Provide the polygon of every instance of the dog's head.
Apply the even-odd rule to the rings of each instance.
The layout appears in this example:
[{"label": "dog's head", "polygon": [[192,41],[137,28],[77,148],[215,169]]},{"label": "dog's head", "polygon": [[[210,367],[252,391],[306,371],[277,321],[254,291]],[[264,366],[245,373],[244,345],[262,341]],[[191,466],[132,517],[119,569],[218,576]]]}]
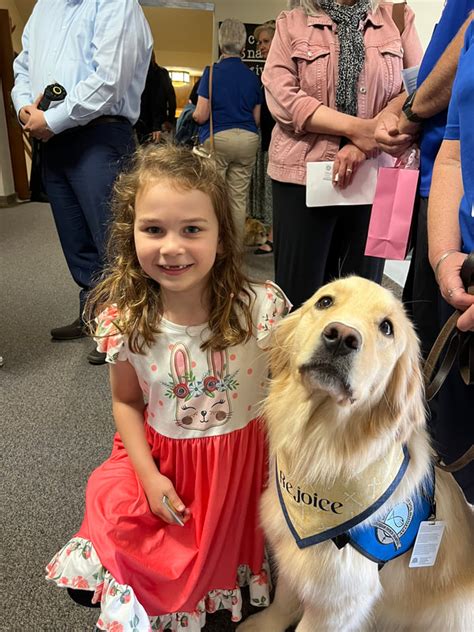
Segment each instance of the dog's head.
[{"label": "dog's head", "polygon": [[266,243],[267,237],[267,231],[263,223],[258,220],[248,217],[246,217],[245,224],[245,245],[250,246],[260,246]]},{"label": "dog's head", "polygon": [[[324,286],[298,310],[282,321],[277,330],[272,353],[272,375],[275,381],[281,380],[298,385],[309,398],[328,399],[334,404],[336,412],[342,409],[364,411],[363,416],[373,425],[382,422],[386,425],[397,420],[400,425],[404,417],[411,416],[411,422],[424,422],[424,412],[418,342],[412,326],[399,302],[391,292],[374,283],[358,277],[347,277]],[[403,434],[403,428],[398,426],[398,432]]]}]

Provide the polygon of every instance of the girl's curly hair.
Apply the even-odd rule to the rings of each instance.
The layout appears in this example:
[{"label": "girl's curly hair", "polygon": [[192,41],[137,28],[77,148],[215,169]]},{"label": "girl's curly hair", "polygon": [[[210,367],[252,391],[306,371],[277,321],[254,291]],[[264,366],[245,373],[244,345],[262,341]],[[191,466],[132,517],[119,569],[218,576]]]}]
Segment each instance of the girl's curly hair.
[{"label": "girl's curly hair", "polygon": [[134,240],[135,202],[137,193],[155,182],[164,180],[180,191],[198,190],[210,196],[218,222],[221,247],[211,271],[208,290],[210,313],[208,324],[211,332],[210,336],[202,345],[203,349],[210,348],[219,350],[245,342],[252,336],[252,305],[255,295],[243,270],[242,249],[238,242],[229,200],[224,181],[218,173],[213,160],[199,157],[186,148],[169,145],[148,145],[138,149],[132,159],[129,169],[121,174],[116,181],[112,198],[112,217],[107,250],[107,263],[96,286],[90,293],[86,304],[86,316],[89,322],[108,306],[116,306],[119,316],[115,326],[127,337],[130,350],[136,353],[145,353],[145,347],[152,345],[159,332],[163,308],[160,285],[142,270],[137,257]]}]

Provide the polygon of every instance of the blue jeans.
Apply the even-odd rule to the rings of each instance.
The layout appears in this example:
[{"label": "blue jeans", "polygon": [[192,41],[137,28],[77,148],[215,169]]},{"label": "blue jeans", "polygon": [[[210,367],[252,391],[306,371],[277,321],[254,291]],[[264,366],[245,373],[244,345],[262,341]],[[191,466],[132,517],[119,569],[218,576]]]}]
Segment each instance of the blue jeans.
[{"label": "blue jeans", "polygon": [[134,150],[134,139],[132,127],[127,121],[74,128],[54,137],[43,146],[43,178],[63,251],[72,277],[80,288],[80,314],[82,314],[87,294],[103,267],[110,216],[110,194],[114,182],[125,161]]}]

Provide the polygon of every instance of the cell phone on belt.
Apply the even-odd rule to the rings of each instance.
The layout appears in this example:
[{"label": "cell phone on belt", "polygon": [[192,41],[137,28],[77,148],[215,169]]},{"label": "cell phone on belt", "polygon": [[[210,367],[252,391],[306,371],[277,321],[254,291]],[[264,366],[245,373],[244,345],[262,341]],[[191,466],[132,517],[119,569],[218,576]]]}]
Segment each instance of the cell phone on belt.
[{"label": "cell phone on belt", "polygon": [[182,516],[176,509],[170,501],[166,495],[164,495],[162,501],[166,508],[177,524],[181,525],[179,526],[184,526],[184,522],[183,521]]}]

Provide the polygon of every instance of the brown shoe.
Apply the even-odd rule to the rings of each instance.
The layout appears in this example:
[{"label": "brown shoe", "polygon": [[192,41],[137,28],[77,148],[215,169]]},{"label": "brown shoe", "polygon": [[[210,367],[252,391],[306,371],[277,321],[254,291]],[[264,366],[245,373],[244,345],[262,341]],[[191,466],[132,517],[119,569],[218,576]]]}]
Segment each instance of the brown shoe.
[{"label": "brown shoe", "polygon": [[84,325],[80,318],[79,318],[72,323],[63,327],[53,328],[50,333],[52,338],[59,341],[76,339],[86,336],[85,326]]}]

